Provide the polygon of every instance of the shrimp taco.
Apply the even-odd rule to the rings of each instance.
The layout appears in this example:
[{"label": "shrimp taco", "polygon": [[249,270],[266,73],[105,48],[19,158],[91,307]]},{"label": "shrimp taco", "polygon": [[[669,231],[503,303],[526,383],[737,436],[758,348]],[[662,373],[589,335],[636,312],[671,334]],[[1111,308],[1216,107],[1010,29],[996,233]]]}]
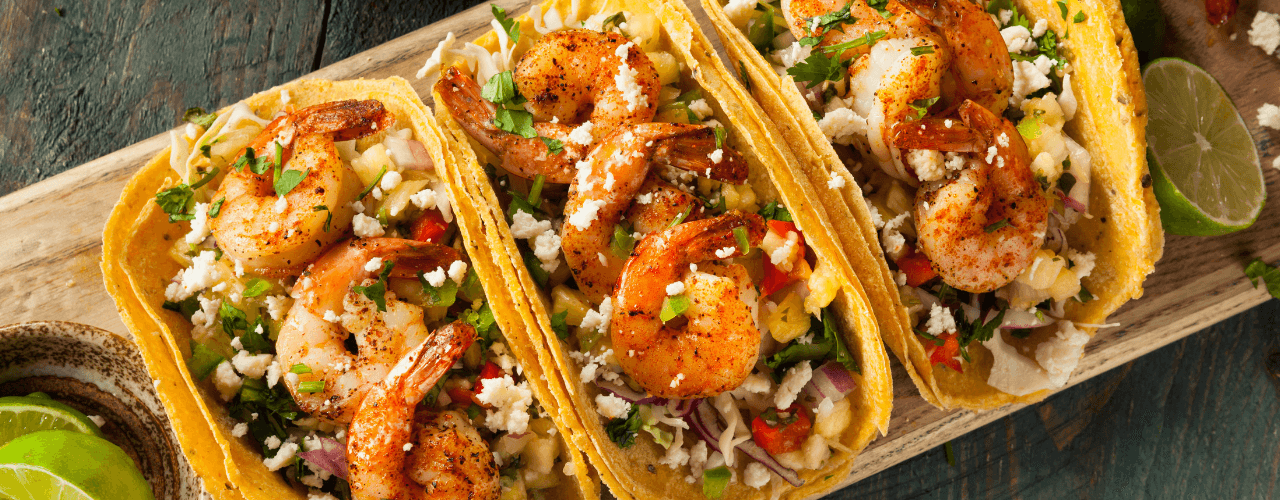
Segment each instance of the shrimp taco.
[{"label": "shrimp taco", "polygon": [[906,367],[924,399],[940,407],[981,409],[1038,401],[1067,382],[1090,338],[1123,303],[1142,294],[1141,285],[1162,253],[1163,237],[1145,159],[1146,105],[1134,46],[1118,2],[910,0],[702,0],[704,8],[778,134],[796,155],[795,168],[811,179],[830,181],[818,197],[840,230],[839,236],[870,296],[887,343]]},{"label": "shrimp taco", "polygon": [[821,208],[808,202],[812,185],[782,169],[784,149],[769,141],[746,107],[752,105],[680,2],[594,1],[548,1],[517,18],[494,6],[494,30],[465,45],[448,35],[418,75],[440,79],[433,86],[437,113],[459,161],[447,165],[467,187],[469,202],[485,217],[494,259],[509,261],[509,286],[543,336],[543,366],[564,401],[561,414],[613,493],[620,498],[802,498],[830,490],[849,474],[854,456],[887,424],[892,400],[887,358],[861,288],[837,246]]},{"label": "shrimp taco", "polygon": [[190,109],[185,127],[171,133],[172,145],[133,176],[105,228],[103,266],[105,280],[125,322],[136,336],[188,456],[216,499],[523,498],[599,498],[599,487],[581,454],[572,448],[542,405],[552,400],[530,339],[497,275],[490,254],[467,244],[469,234],[480,231],[478,219],[454,203],[455,191],[439,172],[452,160],[428,111],[405,80],[301,81],[263,92],[213,114]]}]

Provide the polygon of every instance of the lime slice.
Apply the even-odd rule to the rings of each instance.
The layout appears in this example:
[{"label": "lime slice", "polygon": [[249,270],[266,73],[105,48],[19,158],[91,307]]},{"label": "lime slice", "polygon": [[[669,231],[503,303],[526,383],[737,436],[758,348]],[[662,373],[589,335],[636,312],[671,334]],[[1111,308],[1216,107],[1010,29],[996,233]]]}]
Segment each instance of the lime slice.
[{"label": "lime slice", "polygon": [[48,499],[71,500],[154,500],[150,485],[134,465],[132,460],[121,448],[98,436],[63,430],[50,430],[31,433],[15,439],[0,449],[0,497],[15,500],[43,500]]},{"label": "lime slice", "polygon": [[1266,191],[1256,146],[1241,116],[1221,86],[1204,70],[1184,60],[1173,58],[1162,58],[1149,63],[1142,71],[1149,109],[1149,120],[1147,128],[1148,157],[1154,181],[1154,189],[1161,208],[1161,219],[1167,232],[1184,235],[1220,235],[1247,228],[1256,220],[1265,202]]},{"label": "lime slice", "polygon": [[28,433],[45,430],[66,430],[102,436],[97,426],[82,413],[66,405],[44,397],[26,397],[16,396],[0,398],[0,448],[12,440]]}]

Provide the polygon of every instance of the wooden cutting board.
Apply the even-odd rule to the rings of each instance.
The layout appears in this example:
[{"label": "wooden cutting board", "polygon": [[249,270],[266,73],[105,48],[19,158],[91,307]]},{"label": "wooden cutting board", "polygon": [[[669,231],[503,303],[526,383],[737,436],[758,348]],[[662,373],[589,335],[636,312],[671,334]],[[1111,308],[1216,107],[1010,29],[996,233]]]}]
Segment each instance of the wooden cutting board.
[{"label": "wooden cutting board", "polygon": [[[0,323],[46,320],[76,321],[128,335],[105,291],[100,270],[102,226],[129,176],[168,144],[167,134],[161,134],[0,198],[0,314]],[[1209,238],[1168,236],[1163,259],[1146,282],[1146,296],[1127,305],[1109,319],[1123,326],[1101,331],[1089,344],[1070,385],[1091,378],[1269,299],[1265,291],[1252,288],[1241,269],[1255,256],[1271,262],[1280,259],[1280,207],[1271,204],[1251,229],[1228,236]],[[1263,102],[1280,103],[1280,61],[1247,44],[1246,32],[1255,10],[1280,11],[1280,0],[1263,0],[1256,7],[1248,1],[1237,18],[1224,28],[1212,28],[1205,23],[1203,5],[1197,1],[1162,0],[1169,27],[1165,53],[1191,60],[1215,74],[1239,107],[1262,153],[1269,194],[1276,195],[1280,172],[1269,165],[1280,152],[1279,132],[1257,126],[1256,110]],[[923,402],[895,359],[894,367],[895,399],[890,431],[862,453],[849,483],[868,476],[1022,408],[1014,406],[984,413],[964,411],[943,412]],[[412,77],[447,31],[466,41],[489,29],[490,7],[482,5],[305,76],[309,78],[378,78],[397,75],[413,81],[422,94],[428,90]],[[523,12],[531,2],[524,0],[498,0],[508,11]],[[714,35],[698,7],[691,4],[705,30]]]}]

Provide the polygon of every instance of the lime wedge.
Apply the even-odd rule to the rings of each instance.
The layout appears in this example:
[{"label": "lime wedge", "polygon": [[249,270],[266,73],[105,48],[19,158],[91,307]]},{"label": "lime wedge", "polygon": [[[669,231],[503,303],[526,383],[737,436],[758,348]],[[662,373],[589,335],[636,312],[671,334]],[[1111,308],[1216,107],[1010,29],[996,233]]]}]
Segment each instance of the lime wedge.
[{"label": "lime wedge", "polygon": [[1142,74],[1148,100],[1149,120],[1147,128],[1148,158],[1154,180],[1154,189],[1161,208],[1161,219],[1167,232],[1184,235],[1219,235],[1246,229],[1256,220],[1265,202],[1266,191],[1256,146],[1241,116],[1219,83],[1202,69],[1184,60],[1163,57],[1148,64]]},{"label": "lime wedge", "polygon": [[134,465],[132,460],[123,450],[106,440],[94,435],[62,430],[50,430],[31,433],[15,439],[0,449],[0,497],[15,500],[43,500],[48,499],[71,500],[155,500],[150,485]]},{"label": "lime wedge", "polygon": [[66,430],[101,436],[101,433],[97,426],[82,413],[66,405],[52,400],[47,397],[0,397],[0,447],[25,434],[45,430]]}]

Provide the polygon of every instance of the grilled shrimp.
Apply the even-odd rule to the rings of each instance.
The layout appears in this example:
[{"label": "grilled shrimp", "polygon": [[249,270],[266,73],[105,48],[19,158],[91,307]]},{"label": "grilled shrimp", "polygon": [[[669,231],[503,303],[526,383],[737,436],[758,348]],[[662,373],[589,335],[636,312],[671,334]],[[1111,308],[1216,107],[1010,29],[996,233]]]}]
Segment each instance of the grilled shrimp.
[{"label": "grilled shrimp", "polygon": [[957,109],[965,124],[981,141],[978,145],[940,144],[934,147],[977,152],[968,154],[965,166],[956,177],[923,184],[917,193],[914,214],[920,248],[930,260],[935,271],[952,287],[975,293],[992,291],[1011,282],[1031,263],[1036,251],[1043,245],[1050,205],[1030,168],[1031,159],[1021,136],[1012,123],[971,101],[966,101]]},{"label": "grilled shrimp", "polygon": [[622,126],[649,122],[655,115],[660,84],[653,64],[640,49],[620,35],[575,29],[555,32],[540,38],[522,58],[514,72],[515,88],[529,101],[524,105],[534,116],[534,128],[539,136],[560,140],[564,149],[560,154],[551,154],[546,144],[538,137],[528,138],[501,130],[493,122],[498,107],[482,97],[480,83],[450,67],[435,87],[445,106],[469,135],[502,158],[502,168],[530,180],[542,173],[548,183],[570,184],[575,174],[574,164],[585,156],[594,140],[582,144],[581,137],[570,135],[573,130],[589,120],[589,136],[603,138]]},{"label": "grilled shrimp", "polygon": [[[914,184],[915,180],[902,161],[895,138],[903,128],[913,126],[918,107],[934,98],[942,98],[945,103],[959,103],[969,98],[998,113],[1005,108],[1012,86],[1011,61],[997,26],[981,6],[964,0],[889,0],[884,9],[891,14],[887,19],[865,2],[834,0],[791,0],[784,11],[792,32],[796,37],[819,36],[823,38],[816,49],[841,50],[833,47],[874,35],[884,37],[879,41],[844,50],[844,58],[858,57],[848,68],[848,88],[843,96],[849,108],[866,122],[865,131],[851,138],[890,175]],[[846,4],[854,20],[838,28],[814,28],[813,18],[841,10]]]},{"label": "grilled shrimp", "polygon": [[[250,168],[230,169],[212,199],[225,199],[218,217],[210,219],[211,230],[221,250],[250,268],[281,272],[299,270],[347,233],[354,213],[348,205],[360,192],[361,184],[355,172],[341,160],[333,142],[358,138],[390,127],[396,118],[376,100],[326,102],[275,118],[249,145],[257,157],[270,157],[285,169],[306,173],[301,182],[280,199],[273,186],[276,172],[253,173]],[[275,158],[277,144],[281,146],[282,158]],[[316,206],[326,206],[330,211],[316,211]]]},{"label": "grilled shrimp", "polygon": [[[282,366],[305,365],[309,371],[296,378],[286,377],[285,382],[300,409],[328,422],[349,423],[357,406],[371,386],[384,379],[391,368],[403,354],[429,337],[421,307],[394,299],[393,294],[386,293],[384,312],[365,295],[352,289],[357,285],[369,286],[382,268],[368,265],[373,258],[394,262],[392,277],[416,277],[416,272],[449,267],[461,258],[457,251],[447,246],[390,238],[353,239],[330,250],[312,265],[294,287],[293,294],[297,299],[289,311],[279,333],[276,346]],[[356,336],[357,354],[349,353],[344,343],[351,334]],[[305,392],[299,389],[305,382],[311,382]]]},{"label": "grilled shrimp", "polygon": [[954,58],[949,70],[957,87],[952,102],[971,100],[998,115],[1007,107],[1013,84],[1012,61],[996,23],[980,4],[966,0],[900,0],[907,8],[934,26],[945,38]]},{"label": "grilled shrimp", "polygon": [[[760,333],[754,321],[757,294],[744,267],[736,264],[726,265],[707,264],[703,261],[742,256],[734,231],[737,227],[745,229],[750,247],[759,246],[767,229],[760,215],[732,211],[719,217],[680,224],[648,236],[638,246],[624,268],[615,296],[611,324],[613,348],[624,371],[652,395],[665,398],[709,397],[737,387],[750,373],[757,360],[760,346]],[[690,301],[683,325],[676,326],[680,319],[664,324],[659,315],[670,284],[682,281],[685,295]],[[700,263],[697,271],[691,271],[690,264]]]},{"label": "grilled shrimp", "polygon": [[387,377],[371,387],[351,422],[348,437],[347,459],[349,464],[349,478],[353,500],[393,499],[398,500],[427,499],[497,499],[500,489],[498,470],[491,451],[465,415],[450,411],[438,412],[418,409],[418,404],[475,339],[475,328],[462,322],[455,322],[441,328],[398,361]]},{"label": "grilled shrimp", "polygon": [[622,268],[623,260],[611,252],[610,245],[615,226],[627,211],[648,176],[650,164],[666,164],[718,180],[739,184],[746,180],[748,168],[745,158],[734,150],[718,148],[713,130],[707,126],[664,123],[647,123],[617,129],[613,134],[599,142],[579,171],[575,182],[571,185],[564,212],[567,218],[562,230],[562,249],[579,287],[593,301],[597,303],[612,292]]}]

